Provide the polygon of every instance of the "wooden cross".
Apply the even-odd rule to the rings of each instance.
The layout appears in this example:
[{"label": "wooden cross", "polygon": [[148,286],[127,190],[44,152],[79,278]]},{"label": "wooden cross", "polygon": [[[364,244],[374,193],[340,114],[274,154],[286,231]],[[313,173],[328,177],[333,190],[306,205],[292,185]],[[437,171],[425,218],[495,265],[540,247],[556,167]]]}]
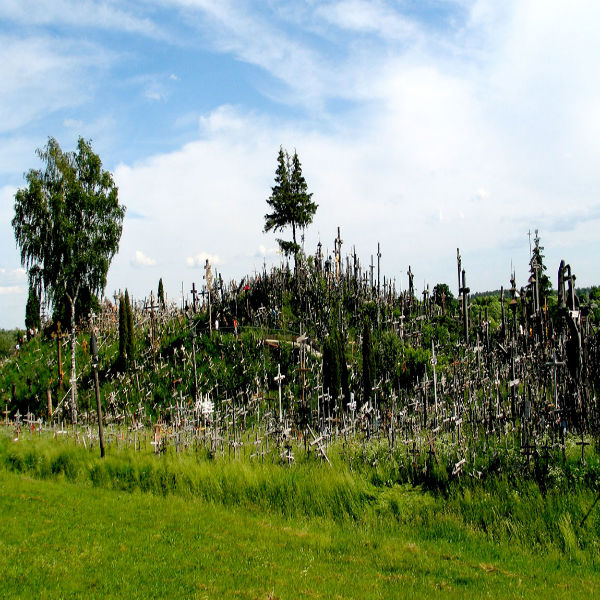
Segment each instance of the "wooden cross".
[{"label": "wooden cross", "polygon": [[285,376],[280,372],[280,364],[278,364],[278,373],[274,380],[278,384],[279,398],[279,421],[282,422],[282,391],[281,393],[282,388],[281,383],[284,378],[285,380]]},{"label": "wooden cross", "polygon": [[194,314],[197,310],[197,301],[198,291],[197,291],[195,286],[195,282],[193,282],[191,292],[193,300],[193,308]]},{"label": "wooden cross", "polygon": [[581,435],[581,441],[576,442],[576,445],[580,445],[581,447],[581,464],[585,466],[585,446],[590,445],[590,442],[586,442],[584,438],[584,433],[582,428]]}]

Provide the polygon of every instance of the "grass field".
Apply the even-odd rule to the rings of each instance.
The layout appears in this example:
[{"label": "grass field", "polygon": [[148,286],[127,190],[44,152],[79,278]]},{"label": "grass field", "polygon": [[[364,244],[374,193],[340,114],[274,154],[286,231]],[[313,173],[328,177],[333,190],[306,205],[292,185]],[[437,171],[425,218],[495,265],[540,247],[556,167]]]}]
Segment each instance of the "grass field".
[{"label": "grass field", "polygon": [[[594,511],[580,532],[578,521],[582,508],[592,506],[593,493],[574,493],[570,503],[557,505],[557,498],[514,497],[510,507],[489,489],[480,495],[472,491],[447,500],[407,486],[374,487],[359,476],[347,473],[334,474],[318,465],[289,470],[275,465],[260,467],[193,460],[162,462],[160,458],[114,454],[104,464],[87,450],[47,440],[11,445],[6,437],[0,441],[0,596],[9,598],[111,597],[150,598],[418,598],[422,597],[593,598],[600,583],[597,543],[598,517]],[[506,519],[506,512],[514,512],[514,536],[501,536],[481,517],[494,512],[497,520]],[[537,513],[556,509],[556,538],[541,531],[543,520]],[[534,536],[527,537],[518,522],[529,505]],[[289,493],[287,510],[275,503],[274,489],[280,489],[281,503]],[[306,500],[308,492],[316,504],[331,505],[311,512]],[[163,480],[163,487],[140,486],[140,481]],[[186,486],[177,484],[188,473]]]}]

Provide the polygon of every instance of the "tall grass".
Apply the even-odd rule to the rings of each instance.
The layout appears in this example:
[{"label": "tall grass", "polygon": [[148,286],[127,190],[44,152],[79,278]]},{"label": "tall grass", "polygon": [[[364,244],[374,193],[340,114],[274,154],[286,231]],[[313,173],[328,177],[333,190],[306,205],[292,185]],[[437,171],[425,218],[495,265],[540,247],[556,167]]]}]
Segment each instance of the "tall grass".
[{"label": "tall grass", "polygon": [[14,443],[6,435],[0,439],[0,465],[9,470],[27,474],[39,478],[63,478],[105,488],[132,492],[136,490],[161,495],[173,494],[200,498],[207,502],[244,507],[255,507],[288,515],[304,515],[330,518],[336,520],[358,520],[375,500],[374,487],[361,477],[346,470],[333,469],[326,465],[305,463],[289,470],[278,465],[224,460],[214,461],[200,455],[168,455],[159,457],[125,450],[116,451],[102,460],[84,448],[65,441],[34,438],[23,443]]},{"label": "tall grass", "polygon": [[202,499],[206,503],[272,512],[291,517],[314,517],[375,528],[390,527],[398,523],[411,526],[426,539],[466,540],[480,539],[583,562],[600,560],[600,504],[596,507],[581,526],[583,518],[593,504],[597,490],[582,478],[567,477],[550,489],[541,486],[533,479],[502,475],[479,480],[465,476],[448,482],[443,494],[398,483],[403,468],[409,472],[410,467],[400,461],[382,460],[366,469],[367,461],[354,460],[352,470],[347,463],[349,448],[331,448],[330,457],[335,467],[314,461],[302,460],[290,469],[279,464],[208,458],[205,454],[168,454],[162,456],[113,448],[104,460],[73,441],[31,437],[15,443],[7,435],[0,435],[0,468],[44,479],[62,479],[100,488]]}]

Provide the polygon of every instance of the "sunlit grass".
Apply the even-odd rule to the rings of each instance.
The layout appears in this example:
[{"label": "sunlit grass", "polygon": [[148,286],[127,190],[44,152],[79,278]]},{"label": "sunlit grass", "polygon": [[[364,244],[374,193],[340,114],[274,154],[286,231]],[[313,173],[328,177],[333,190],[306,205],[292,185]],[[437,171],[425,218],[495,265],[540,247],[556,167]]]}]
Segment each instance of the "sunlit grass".
[{"label": "sunlit grass", "polygon": [[351,468],[342,458],[342,449],[330,448],[333,468],[312,458],[290,467],[275,463],[210,457],[206,452],[155,454],[111,446],[104,461],[95,449],[64,439],[26,434],[16,443],[7,433],[0,435],[0,566],[3,574],[0,591],[4,597],[118,596],[283,598],[312,597],[428,597],[437,593],[449,597],[490,595],[505,597],[592,597],[600,561],[600,505],[580,524],[595,500],[595,488],[581,484],[542,491],[532,479],[510,480],[501,476],[484,481],[468,480],[453,483],[443,495],[389,480],[393,467],[379,462],[376,477],[369,469]]}]

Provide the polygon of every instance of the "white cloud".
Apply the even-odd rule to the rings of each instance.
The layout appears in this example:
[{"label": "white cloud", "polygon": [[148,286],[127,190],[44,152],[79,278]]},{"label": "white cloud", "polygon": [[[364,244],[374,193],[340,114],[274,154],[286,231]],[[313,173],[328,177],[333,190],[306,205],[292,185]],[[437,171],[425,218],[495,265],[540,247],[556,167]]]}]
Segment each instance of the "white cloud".
[{"label": "white cloud", "polygon": [[204,268],[207,259],[211,265],[216,266],[223,264],[220,258],[217,254],[212,254],[205,252],[201,252],[192,257],[187,257],[185,262],[187,267],[194,268]]},{"label": "white cloud", "polygon": [[22,294],[24,291],[22,287],[18,286],[0,286],[0,296]]},{"label": "white cloud", "polygon": [[278,248],[273,247],[269,247],[267,248],[264,244],[260,244],[258,247],[258,251],[256,255],[256,256],[260,257],[275,256],[279,254],[280,252]]},{"label": "white cloud", "polygon": [[135,267],[151,267],[156,265],[157,261],[154,259],[145,255],[142,251],[136,250],[135,254],[130,263]]}]

